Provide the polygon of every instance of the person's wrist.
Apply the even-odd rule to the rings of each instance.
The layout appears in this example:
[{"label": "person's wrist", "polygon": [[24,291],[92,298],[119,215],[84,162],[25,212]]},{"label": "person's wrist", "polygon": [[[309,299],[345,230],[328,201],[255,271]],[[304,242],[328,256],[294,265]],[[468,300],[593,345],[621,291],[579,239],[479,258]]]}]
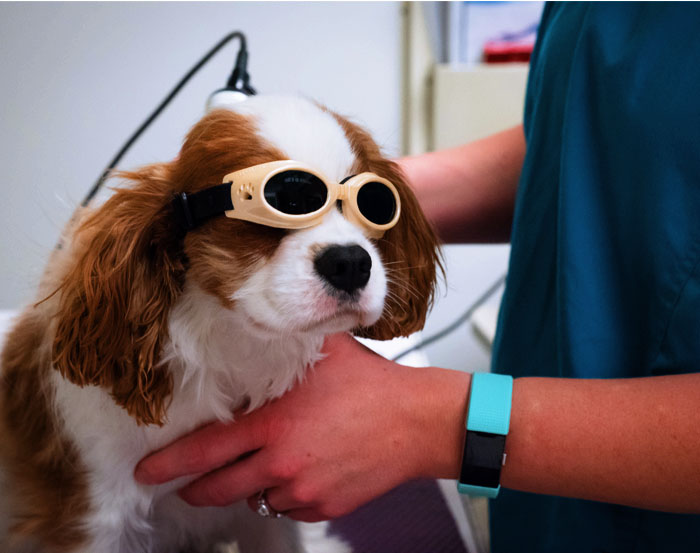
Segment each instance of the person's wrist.
[{"label": "person's wrist", "polygon": [[416,477],[456,479],[459,475],[463,446],[465,420],[471,375],[464,372],[433,367],[425,370],[430,371],[421,396],[422,403],[420,409],[424,414],[421,431],[422,443],[420,448],[421,456]]}]

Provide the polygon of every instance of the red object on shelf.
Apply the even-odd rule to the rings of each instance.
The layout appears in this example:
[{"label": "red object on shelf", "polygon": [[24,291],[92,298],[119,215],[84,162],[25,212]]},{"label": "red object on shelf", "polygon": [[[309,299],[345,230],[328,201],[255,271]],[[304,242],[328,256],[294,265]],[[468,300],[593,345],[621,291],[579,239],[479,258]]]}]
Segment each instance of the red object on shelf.
[{"label": "red object on shelf", "polygon": [[534,46],[534,42],[529,41],[525,42],[491,41],[484,44],[483,55],[483,62],[488,63],[529,62]]}]

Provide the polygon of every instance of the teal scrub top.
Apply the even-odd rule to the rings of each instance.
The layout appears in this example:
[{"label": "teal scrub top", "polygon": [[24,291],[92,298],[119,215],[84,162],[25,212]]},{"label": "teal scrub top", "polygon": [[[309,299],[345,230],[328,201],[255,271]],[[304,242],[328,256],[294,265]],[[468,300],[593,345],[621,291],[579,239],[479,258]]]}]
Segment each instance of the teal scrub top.
[{"label": "teal scrub top", "polygon": [[[617,378],[700,372],[700,67],[700,5],[696,3],[602,3],[549,3],[545,6],[530,69],[524,119],[527,151],[516,200],[509,273],[494,347],[492,371],[520,376],[545,376],[587,378]],[[491,504],[492,552],[700,552],[700,516],[668,514],[594,502],[528,494],[504,489]]]}]

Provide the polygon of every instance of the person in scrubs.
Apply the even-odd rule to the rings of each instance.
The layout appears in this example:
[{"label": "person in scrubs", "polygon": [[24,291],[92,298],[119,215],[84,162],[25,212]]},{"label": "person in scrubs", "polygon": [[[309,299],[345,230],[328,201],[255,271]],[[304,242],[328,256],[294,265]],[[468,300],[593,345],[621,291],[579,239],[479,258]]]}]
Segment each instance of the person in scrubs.
[{"label": "person in scrubs", "polygon": [[[511,241],[509,269],[494,348],[492,372],[515,376],[499,498],[490,501],[492,552],[593,552],[700,551],[700,218],[700,71],[699,4],[669,3],[546,3],[531,64],[523,125],[458,148],[399,160],[421,203],[446,243]],[[341,516],[407,480],[422,477],[458,478],[471,375],[442,368],[409,368],[381,359],[344,334],[328,339],[325,357],[303,383],[278,400],[230,424],[215,423],[185,437],[140,463],[135,478],[151,485],[187,474],[205,474],[179,492],[191,505],[222,505],[250,497],[251,507],[263,489],[270,508],[296,520],[314,521]]]}]

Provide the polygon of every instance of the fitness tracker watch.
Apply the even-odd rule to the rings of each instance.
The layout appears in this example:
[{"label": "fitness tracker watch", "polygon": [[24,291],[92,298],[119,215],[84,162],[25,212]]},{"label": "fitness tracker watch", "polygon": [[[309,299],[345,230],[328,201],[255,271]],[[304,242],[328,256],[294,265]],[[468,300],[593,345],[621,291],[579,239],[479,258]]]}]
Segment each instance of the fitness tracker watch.
[{"label": "fitness tracker watch", "polygon": [[461,471],[457,486],[460,493],[496,498],[500,489],[500,470],[505,461],[505,442],[509,427],[511,407],[513,380],[512,376],[489,373],[473,373],[471,383],[471,387],[466,424],[466,433]]}]

